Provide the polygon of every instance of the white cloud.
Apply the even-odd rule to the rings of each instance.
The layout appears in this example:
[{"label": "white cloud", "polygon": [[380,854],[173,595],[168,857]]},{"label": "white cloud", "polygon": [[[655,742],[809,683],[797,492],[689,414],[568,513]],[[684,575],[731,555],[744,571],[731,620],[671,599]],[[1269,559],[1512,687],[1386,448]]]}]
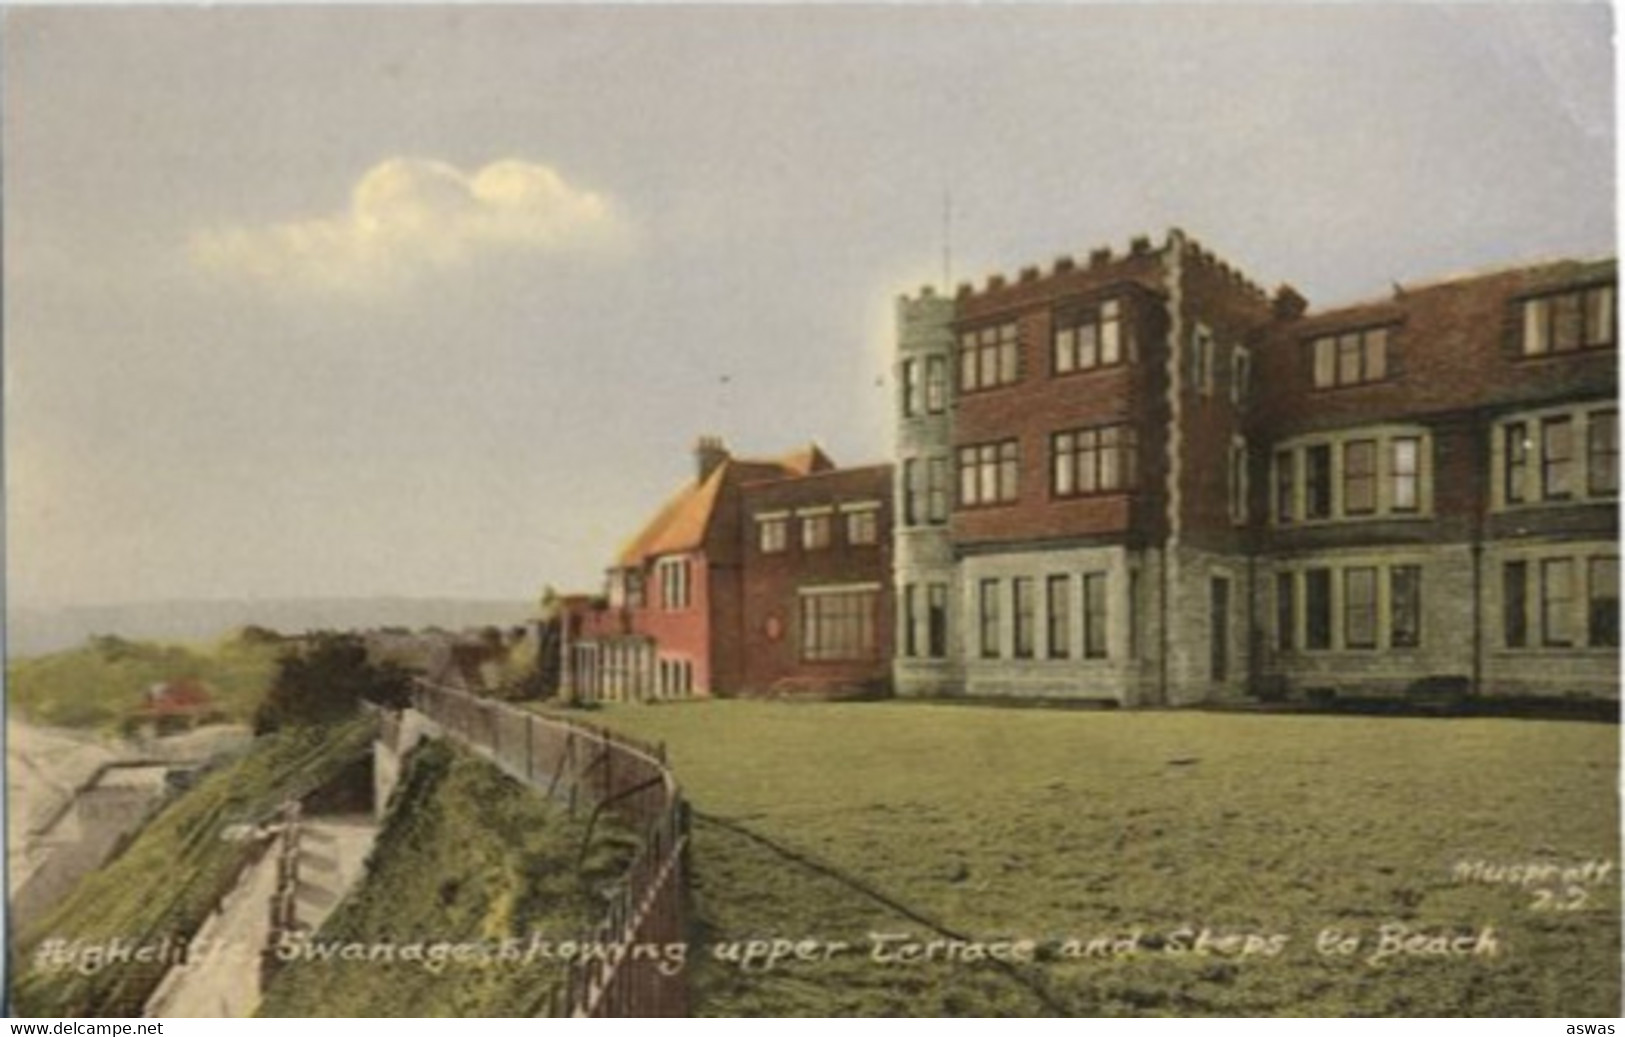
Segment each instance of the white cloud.
[{"label": "white cloud", "polygon": [[348,210],[328,217],[257,227],[225,227],[198,232],[191,240],[192,259],[206,270],[249,277],[274,285],[344,292],[369,292],[400,287],[425,274],[461,267],[480,255],[497,251],[580,254],[609,252],[625,242],[627,228],[606,196],[573,186],[551,167],[512,159],[496,161],[470,174],[438,161],[398,157],[385,160],[366,172],[353,188]]}]

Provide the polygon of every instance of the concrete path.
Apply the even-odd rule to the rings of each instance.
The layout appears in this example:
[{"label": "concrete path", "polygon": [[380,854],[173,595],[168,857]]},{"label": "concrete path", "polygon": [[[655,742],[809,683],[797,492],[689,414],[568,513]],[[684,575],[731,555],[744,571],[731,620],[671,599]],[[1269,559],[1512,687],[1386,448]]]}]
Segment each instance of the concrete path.
[{"label": "concrete path", "polygon": [[192,956],[187,963],[172,970],[149,1001],[145,1013],[149,1017],[184,1018],[226,1017],[241,1018],[252,1015],[260,1002],[260,953],[268,941],[270,920],[269,904],[277,883],[277,855],[274,848],[244,874],[241,883],[221,902],[220,910],[207,921],[192,944]]},{"label": "concrete path", "polygon": [[[270,929],[270,904],[277,887],[277,846],[273,844],[268,853],[248,872],[199,934],[194,959],[171,972],[147,1006],[148,1017],[184,1018],[219,1017],[243,1018],[254,1015],[262,997],[259,951],[267,945]],[[294,901],[298,926],[314,933],[361,876],[378,827],[370,815],[307,817],[300,834],[299,885]]]}]

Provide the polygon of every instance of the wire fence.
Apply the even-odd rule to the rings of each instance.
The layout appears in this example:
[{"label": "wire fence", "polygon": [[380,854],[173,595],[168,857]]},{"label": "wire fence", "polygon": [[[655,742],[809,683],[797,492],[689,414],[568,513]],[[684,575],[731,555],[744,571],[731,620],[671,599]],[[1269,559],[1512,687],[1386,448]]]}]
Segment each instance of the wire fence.
[{"label": "wire fence", "polygon": [[590,828],[606,813],[641,835],[640,847],[599,924],[582,938],[604,952],[572,961],[564,981],[546,997],[547,1013],[558,1016],[623,1017],[683,1016],[688,1013],[686,938],[688,809],[666,761],[665,749],[591,724],[543,716],[452,688],[419,681],[414,684],[414,707],[450,736],[481,753],[508,774],[574,813],[587,812]]}]

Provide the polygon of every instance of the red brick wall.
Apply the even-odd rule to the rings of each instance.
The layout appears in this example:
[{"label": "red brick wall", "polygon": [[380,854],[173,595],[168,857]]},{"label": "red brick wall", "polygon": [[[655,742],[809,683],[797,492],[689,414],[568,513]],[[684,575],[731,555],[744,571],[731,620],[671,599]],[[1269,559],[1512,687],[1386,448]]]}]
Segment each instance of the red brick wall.
[{"label": "red brick wall", "polygon": [[655,566],[651,563],[645,570],[645,606],[637,608],[590,610],[585,613],[578,638],[607,637],[634,634],[652,637],[658,641],[660,653],[685,655],[694,662],[693,680],[696,689],[712,689],[715,664],[711,653],[715,579],[705,551],[689,553],[690,569],[690,604],[686,609],[667,610],[660,607],[660,586]]},{"label": "red brick wall", "polygon": [[[1019,498],[1013,503],[954,508],[951,531],[958,542],[969,544],[1045,538],[1121,538],[1158,510],[1147,503],[1160,497],[1163,450],[1159,420],[1165,326],[1164,308],[1155,290],[1160,277],[1154,253],[961,298],[960,329],[1013,317],[1021,328],[1021,378],[1016,384],[959,395],[956,402],[955,447],[1016,438],[1020,445]],[[1055,432],[1117,422],[1135,422],[1139,434],[1140,492],[1057,498],[1052,495],[1050,437]],[[1073,301],[1116,296],[1122,303],[1128,362],[1111,367],[1057,375],[1051,374],[1054,307]],[[951,476],[957,496],[957,456],[950,459]]]},{"label": "red brick wall", "polygon": [[[745,559],[741,593],[743,674],[736,687],[743,694],[845,694],[880,691],[888,686],[895,624],[895,605],[891,585],[892,469],[889,465],[835,471],[747,487],[742,494],[741,527],[746,531],[741,542]],[[876,583],[876,652],[872,659],[836,662],[801,660],[799,637],[799,589],[814,585]],[[832,542],[826,549],[802,551],[797,524],[791,520],[786,551],[767,555],[761,551],[753,514],[792,511],[798,507],[879,501],[876,545],[848,545],[845,538],[845,522],[838,510],[833,516]]]}]

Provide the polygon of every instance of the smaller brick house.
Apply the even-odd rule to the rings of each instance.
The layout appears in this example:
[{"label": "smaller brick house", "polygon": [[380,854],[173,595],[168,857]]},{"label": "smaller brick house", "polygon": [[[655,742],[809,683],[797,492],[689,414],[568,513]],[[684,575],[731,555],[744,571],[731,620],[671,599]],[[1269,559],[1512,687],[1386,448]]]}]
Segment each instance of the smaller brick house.
[{"label": "smaller brick house", "polygon": [[567,695],[588,700],[645,700],[717,695],[870,695],[888,692],[892,638],[890,465],[840,469],[815,445],[771,461],[735,458],[717,438],[705,437],[696,444],[696,478],[673,494],[623,549],[608,572],[604,596],[563,598],[562,685]]}]

